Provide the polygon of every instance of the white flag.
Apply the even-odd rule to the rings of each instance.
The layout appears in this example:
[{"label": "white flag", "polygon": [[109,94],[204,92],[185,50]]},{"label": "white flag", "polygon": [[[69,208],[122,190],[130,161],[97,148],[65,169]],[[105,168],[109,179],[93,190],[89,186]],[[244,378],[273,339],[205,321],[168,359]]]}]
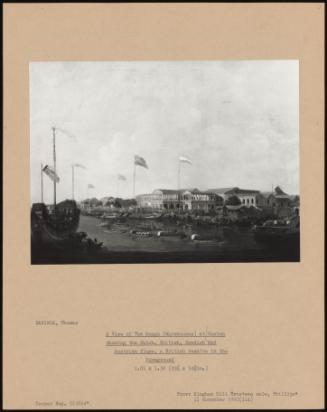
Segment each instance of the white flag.
[{"label": "white flag", "polygon": [[84,165],[77,163],[75,163],[71,165],[74,167],[81,168],[83,169],[87,169],[86,168]]},{"label": "white flag", "polygon": [[180,156],[179,159],[180,162],[189,163],[187,164],[192,164],[191,160],[190,160],[187,158],[183,156]]}]

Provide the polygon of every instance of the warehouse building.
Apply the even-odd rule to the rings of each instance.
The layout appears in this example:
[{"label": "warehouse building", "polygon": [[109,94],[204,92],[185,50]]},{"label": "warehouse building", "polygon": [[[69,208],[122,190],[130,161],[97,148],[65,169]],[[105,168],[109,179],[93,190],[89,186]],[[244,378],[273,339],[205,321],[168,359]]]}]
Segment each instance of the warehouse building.
[{"label": "warehouse building", "polygon": [[144,194],[136,196],[137,205],[142,208],[147,208],[167,210],[202,210],[207,211],[214,210],[218,207],[222,207],[224,202],[222,197],[214,193],[200,191],[197,189],[169,190],[171,189],[158,189],[149,194]]}]

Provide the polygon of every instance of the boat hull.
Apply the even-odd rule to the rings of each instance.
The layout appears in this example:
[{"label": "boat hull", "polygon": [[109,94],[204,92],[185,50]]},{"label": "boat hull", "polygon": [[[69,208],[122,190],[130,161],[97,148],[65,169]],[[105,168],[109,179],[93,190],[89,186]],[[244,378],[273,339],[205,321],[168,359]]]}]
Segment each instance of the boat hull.
[{"label": "boat hull", "polygon": [[300,241],[300,223],[298,217],[293,217],[293,218],[282,220],[284,221],[266,221],[263,225],[259,226],[255,226],[253,229],[254,237],[256,241],[270,244],[279,245],[283,247],[287,246],[298,245]]},{"label": "boat hull", "polygon": [[74,233],[76,232],[79,225],[80,211],[75,201],[67,200],[56,205],[56,209],[50,213],[46,206],[42,203],[32,204],[31,217],[32,241],[45,242],[55,242],[67,239]]}]

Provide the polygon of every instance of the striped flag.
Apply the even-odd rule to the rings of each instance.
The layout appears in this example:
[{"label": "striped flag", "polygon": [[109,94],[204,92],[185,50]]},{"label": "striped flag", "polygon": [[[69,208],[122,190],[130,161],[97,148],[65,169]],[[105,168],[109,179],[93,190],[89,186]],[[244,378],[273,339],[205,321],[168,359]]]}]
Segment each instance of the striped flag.
[{"label": "striped flag", "polygon": [[142,156],[135,155],[134,158],[134,164],[145,168],[148,169],[148,166],[144,158],[140,157]]},{"label": "striped flag", "polygon": [[127,180],[125,176],[121,174],[118,174],[118,180],[126,181]]},{"label": "striped flag", "polygon": [[41,170],[53,181],[56,181],[58,183],[60,180],[58,176],[54,171],[53,168],[47,165]]},{"label": "striped flag", "polygon": [[191,160],[190,160],[187,158],[183,156],[180,156],[179,159],[180,162],[189,163],[187,164],[192,164]]}]

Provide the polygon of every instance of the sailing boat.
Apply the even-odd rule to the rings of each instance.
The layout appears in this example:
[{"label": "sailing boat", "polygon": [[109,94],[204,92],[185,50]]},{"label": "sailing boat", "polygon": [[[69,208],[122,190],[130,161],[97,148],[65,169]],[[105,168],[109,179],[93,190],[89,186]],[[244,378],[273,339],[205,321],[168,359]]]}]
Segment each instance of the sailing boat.
[{"label": "sailing boat", "polygon": [[[32,239],[44,242],[53,242],[66,239],[77,230],[79,223],[80,211],[75,200],[66,200],[57,204],[56,199],[56,186],[59,181],[56,171],[56,128],[52,127],[53,141],[53,168],[49,166],[41,167],[41,202],[33,204],[31,209]],[[54,197],[53,206],[47,207],[43,201],[43,172],[53,181]]]}]

